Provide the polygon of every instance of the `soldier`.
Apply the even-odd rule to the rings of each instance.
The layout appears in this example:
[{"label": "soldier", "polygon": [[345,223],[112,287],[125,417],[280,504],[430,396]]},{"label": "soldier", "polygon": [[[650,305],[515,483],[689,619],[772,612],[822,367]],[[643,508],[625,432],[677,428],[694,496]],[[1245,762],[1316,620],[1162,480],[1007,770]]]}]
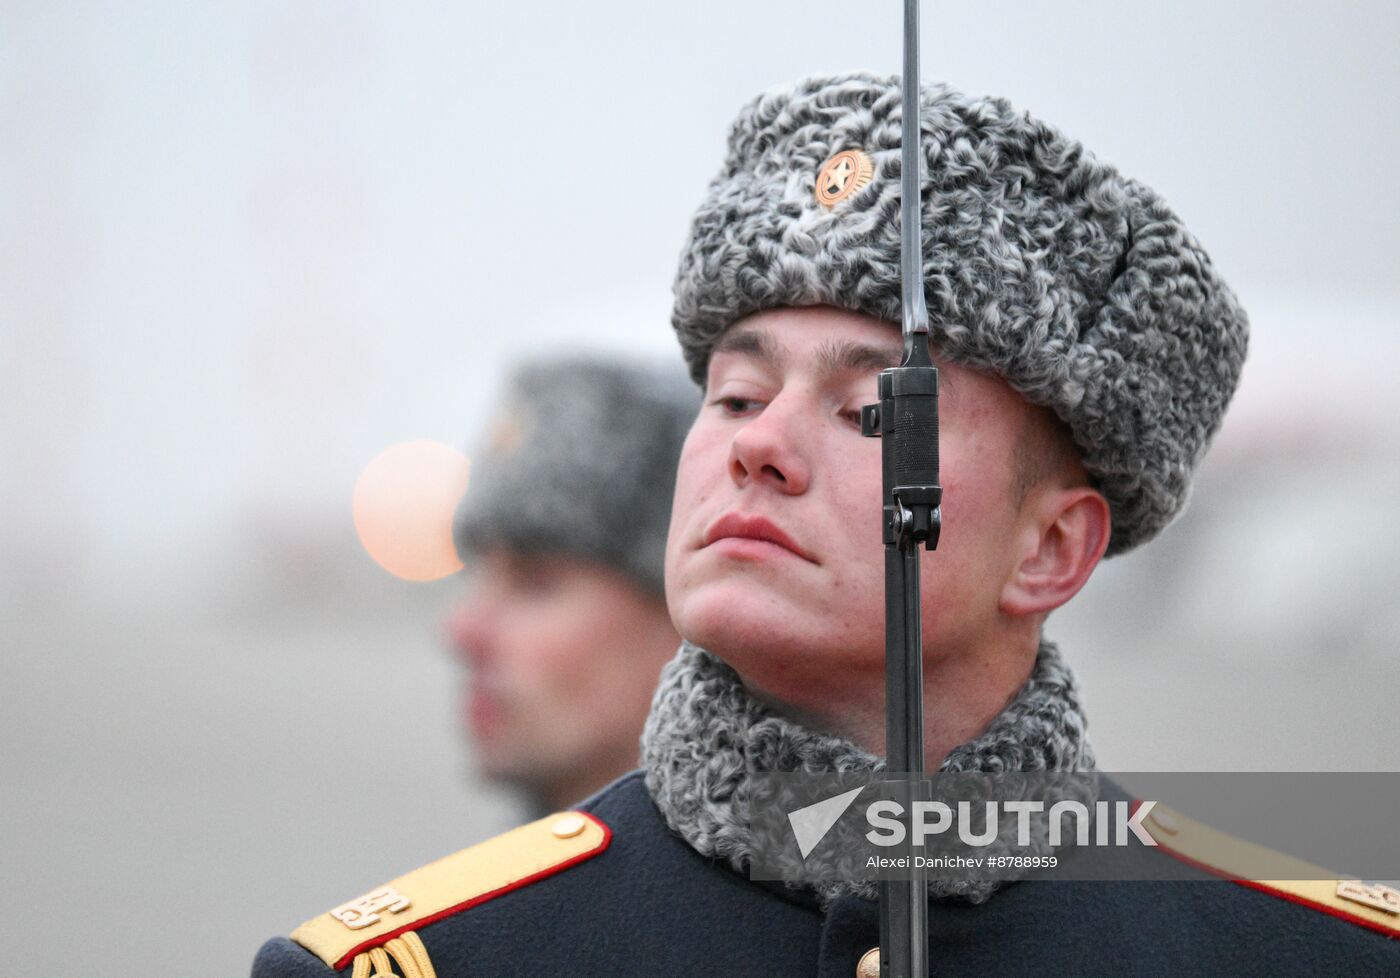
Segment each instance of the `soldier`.
[{"label": "soldier", "polygon": [[[337,968],[445,975],[876,975],[878,906],[861,882],[788,886],[751,880],[750,798],[755,771],[876,771],[883,746],[883,621],[879,443],[861,436],[860,407],[875,400],[875,374],[900,359],[898,81],[856,74],[809,79],[752,101],[733,124],[725,162],[694,219],[675,285],[674,327],[705,400],[681,456],[667,557],[667,600],[684,645],[664,672],[643,739],[643,767],[579,806],[458,854],[320,917],[261,951],[255,975],[324,975]],[[1055,130],[1005,103],[930,86],[922,93],[924,280],[942,381],[943,542],[923,573],[927,758],[943,771],[1093,771],[1094,757],[1074,676],[1042,628],[1047,614],[1071,600],[1103,556],[1122,553],[1154,537],[1184,505],[1192,472],[1224,415],[1245,356],[1247,319],[1205,253],[1164,201]],[[1393,916],[1316,888],[1286,893],[1225,882],[1033,882],[996,886],[934,885],[928,910],[933,974],[1351,974],[1395,972],[1400,963]],[[1193,831],[1176,826],[1189,857]]]},{"label": "soldier", "polygon": [[488,779],[517,789],[535,818],[579,801],[637,766],[639,734],[661,669],[679,642],[665,606],[662,569],[677,455],[698,403],[681,371],[612,365],[590,359],[523,366],[512,378],[501,413],[474,463],[472,484],[457,513],[456,542],[473,578],[466,600],[447,619],[448,637],[470,671],[463,717],[480,771]]}]

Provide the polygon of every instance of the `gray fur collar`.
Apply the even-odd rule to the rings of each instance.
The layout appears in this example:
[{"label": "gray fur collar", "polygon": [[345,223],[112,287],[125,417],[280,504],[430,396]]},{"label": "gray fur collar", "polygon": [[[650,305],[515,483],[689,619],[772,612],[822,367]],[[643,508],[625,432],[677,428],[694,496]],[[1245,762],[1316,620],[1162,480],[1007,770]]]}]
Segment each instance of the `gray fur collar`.
[{"label": "gray fur collar", "polygon": [[[780,715],[751,695],[732,668],[704,649],[686,642],[664,670],[641,741],[647,789],[670,826],[702,854],[725,862],[746,876],[750,860],[748,772],[875,772],[884,769],[884,760],[843,738],[805,728]],[[953,750],[939,768],[942,772],[1092,771],[1096,765],[1073,674],[1052,642],[1042,641],[1029,681],[979,737]],[[999,884],[988,882],[930,882],[931,896],[980,902],[987,900]],[[841,895],[875,896],[874,882],[809,883],[824,905]]]}]

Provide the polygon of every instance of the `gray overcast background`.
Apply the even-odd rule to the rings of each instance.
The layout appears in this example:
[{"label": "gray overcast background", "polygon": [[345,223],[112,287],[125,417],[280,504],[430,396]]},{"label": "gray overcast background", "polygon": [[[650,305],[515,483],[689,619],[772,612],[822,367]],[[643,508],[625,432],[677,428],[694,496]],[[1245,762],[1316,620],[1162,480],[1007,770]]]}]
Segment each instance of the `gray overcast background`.
[{"label": "gray overcast background", "polygon": [[[407,869],[504,829],[516,816],[508,800],[473,783],[456,726],[459,680],[436,625],[461,584],[410,585],[383,574],[359,549],[348,514],[354,477],[386,445],[418,437],[468,445],[506,361],[557,344],[673,356],[667,292],[688,217],[720,160],[728,120],[752,94],[802,74],[859,67],[898,71],[899,4],[842,2],[512,4],[315,2],[109,4],[10,0],[0,5],[0,617],[0,872],[9,896],[0,929],[15,974],[242,975],[260,941]],[[1095,741],[1106,769],[1398,769],[1400,428],[1396,160],[1400,158],[1400,5],[1393,3],[926,3],[924,77],[1011,98],[1162,192],[1199,236],[1251,312],[1255,334],[1241,394],[1185,517],[1154,547],[1110,564],[1049,627],[1081,674]]]}]

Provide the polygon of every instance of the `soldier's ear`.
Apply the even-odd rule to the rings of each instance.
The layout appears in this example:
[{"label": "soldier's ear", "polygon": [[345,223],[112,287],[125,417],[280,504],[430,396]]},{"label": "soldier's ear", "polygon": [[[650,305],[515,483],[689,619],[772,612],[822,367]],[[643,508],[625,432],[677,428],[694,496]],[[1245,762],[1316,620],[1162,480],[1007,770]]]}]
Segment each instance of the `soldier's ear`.
[{"label": "soldier's ear", "polygon": [[1111,525],[1109,505],[1101,494],[1085,485],[1066,488],[1050,488],[1033,493],[1023,509],[1021,526],[1016,536],[1015,562],[1000,594],[999,608],[1005,615],[1018,616],[1048,613],[1069,601],[1086,583],[1107,547]]}]

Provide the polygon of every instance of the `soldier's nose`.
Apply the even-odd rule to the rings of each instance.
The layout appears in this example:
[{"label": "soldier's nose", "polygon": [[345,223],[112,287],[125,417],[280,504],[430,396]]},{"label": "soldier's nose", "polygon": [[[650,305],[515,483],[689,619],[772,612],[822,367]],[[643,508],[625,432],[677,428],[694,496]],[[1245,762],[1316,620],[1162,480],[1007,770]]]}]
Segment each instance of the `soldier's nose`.
[{"label": "soldier's nose", "polygon": [[474,664],[490,652],[490,630],[484,617],[476,607],[469,605],[453,609],[443,621],[443,631],[446,643],[458,658],[468,665]]}]

